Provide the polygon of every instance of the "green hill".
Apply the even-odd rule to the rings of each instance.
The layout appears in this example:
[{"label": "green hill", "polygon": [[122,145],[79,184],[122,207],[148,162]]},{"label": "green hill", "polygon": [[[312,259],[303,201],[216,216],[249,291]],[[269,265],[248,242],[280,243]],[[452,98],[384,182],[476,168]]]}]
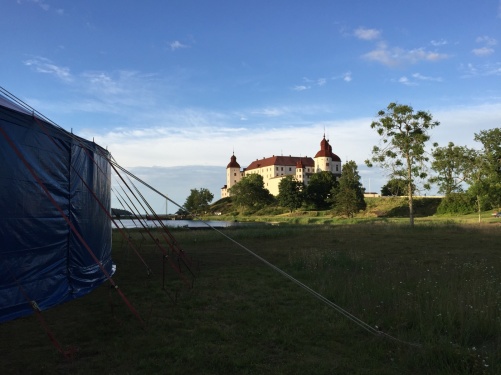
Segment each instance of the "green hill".
[{"label": "green hill", "polygon": [[[385,217],[390,218],[409,217],[408,197],[371,197],[365,199],[367,206],[366,210],[359,213],[357,217]],[[245,210],[234,206],[230,198],[224,198],[217,201],[211,205],[210,210],[214,215],[229,216],[280,216],[288,214],[289,210],[276,206],[270,206],[255,212],[250,213]],[[435,215],[438,206],[442,198],[414,197],[414,209],[416,217],[423,217]],[[321,216],[332,215],[331,210],[321,211],[309,211],[299,210],[289,215],[292,216]]]}]

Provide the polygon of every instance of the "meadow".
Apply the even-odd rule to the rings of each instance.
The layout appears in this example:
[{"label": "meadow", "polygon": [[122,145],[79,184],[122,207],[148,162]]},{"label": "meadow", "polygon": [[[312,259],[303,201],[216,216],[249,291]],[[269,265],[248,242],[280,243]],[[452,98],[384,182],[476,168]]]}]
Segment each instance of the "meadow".
[{"label": "meadow", "polygon": [[[138,230],[128,232],[153,274],[149,273],[124,239],[116,231],[113,241],[113,255],[118,268],[114,279],[141,316],[142,324],[108,285],[103,285],[87,296],[42,313],[58,343],[74,354],[67,360],[55,348],[34,316],[0,324],[2,374],[355,374],[500,374],[501,368],[501,221],[487,220],[482,224],[465,224],[443,220],[438,222],[422,220],[412,229],[404,222],[369,221],[348,225],[317,225],[283,224],[228,228],[221,231],[176,229],[171,232],[192,260],[192,273],[183,271],[194,284],[187,287],[167,264],[164,272],[162,253]],[[319,299],[266,263],[262,258],[333,303],[334,307]],[[335,309],[337,305],[366,324],[361,326]]]}]

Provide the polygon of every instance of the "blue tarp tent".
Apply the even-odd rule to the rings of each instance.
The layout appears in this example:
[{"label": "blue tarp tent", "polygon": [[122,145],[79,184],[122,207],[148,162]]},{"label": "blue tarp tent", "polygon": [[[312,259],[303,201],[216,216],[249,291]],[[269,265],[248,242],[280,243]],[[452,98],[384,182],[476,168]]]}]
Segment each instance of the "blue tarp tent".
[{"label": "blue tarp tent", "polygon": [[42,310],[85,295],[101,284],[113,273],[114,267],[111,257],[111,223],[107,213],[110,211],[111,193],[109,154],[106,150],[92,142],[80,138],[62,129],[21,103],[16,103],[0,93],[0,322],[27,315],[33,312],[33,306],[38,306]]}]

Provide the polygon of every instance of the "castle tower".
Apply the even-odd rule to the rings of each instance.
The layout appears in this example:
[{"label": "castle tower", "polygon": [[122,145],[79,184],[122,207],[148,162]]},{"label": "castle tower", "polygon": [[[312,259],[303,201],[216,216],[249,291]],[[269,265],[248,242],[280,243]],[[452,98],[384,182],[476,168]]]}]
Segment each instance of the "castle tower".
[{"label": "castle tower", "polygon": [[235,157],[234,152],[230,159],[230,163],[228,164],[226,169],[227,171],[227,177],[226,179],[227,183],[227,187],[228,189],[235,185],[236,183],[240,181],[241,177],[241,175],[240,166],[236,160],[236,155]]},{"label": "castle tower", "polygon": [[314,158],[315,164],[315,173],[324,171],[328,171],[332,173],[337,177],[341,177],[341,159],[337,155],[332,152],[332,148],[324,134],[322,141],[320,143],[320,150],[316,154]]},{"label": "castle tower", "polygon": [[240,169],[240,166],[236,160],[236,155],[235,157],[234,152],[230,159],[230,163],[226,166],[226,184],[221,190],[221,194],[223,198],[230,196],[229,189],[242,179],[242,173]]}]

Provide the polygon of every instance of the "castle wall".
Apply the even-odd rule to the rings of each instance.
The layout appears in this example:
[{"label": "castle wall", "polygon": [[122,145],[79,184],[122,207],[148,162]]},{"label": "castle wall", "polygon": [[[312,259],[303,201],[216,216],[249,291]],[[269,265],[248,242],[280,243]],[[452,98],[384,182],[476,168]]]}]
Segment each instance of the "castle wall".
[{"label": "castle wall", "polygon": [[275,156],[255,160],[245,169],[241,171],[239,166],[236,162],[236,158],[234,154],[227,168],[226,184],[221,190],[221,197],[224,198],[230,196],[228,190],[242,179],[246,175],[254,173],[261,175],[263,177],[264,187],[269,190],[272,195],[277,196],[279,192],[278,186],[282,178],[291,174],[296,180],[308,185],[311,176],[315,173],[323,171],[328,171],[332,173],[338,178],[341,174],[341,162],[338,156],[332,153],[332,149],[324,134],[321,144],[321,149],[313,159],[309,157]]}]

